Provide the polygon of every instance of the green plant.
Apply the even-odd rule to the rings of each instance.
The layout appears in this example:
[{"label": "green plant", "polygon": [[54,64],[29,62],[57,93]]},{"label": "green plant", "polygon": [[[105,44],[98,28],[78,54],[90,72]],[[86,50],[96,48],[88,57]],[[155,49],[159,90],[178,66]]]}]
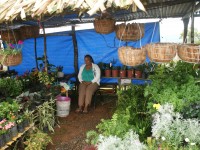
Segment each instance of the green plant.
[{"label": "green plant", "polygon": [[126,67],[128,66],[124,65],[120,67],[120,70],[126,70],[128,68]]},{"label": "green plant", "polygon": [[111,68],[110,64],[108,63],[103,64],[105,65],[105,70],[110,70]]},{"label": "green plant", "polygon": [[112,66],[112,70],[119,70],[120,67],[118,66]]},{"label": "green plant", "polygon": [[11,97],[18,96],[22,91],[22,86],[23,86],[21,81],[15,79],[9,78],[0,78],[0,92],[3,96],[7,97]]},{"label": "green plant", "polygon": [[8,44],[9,43],[4,43],[4,47],[6,47],[4,49],[0,50],[0,54],[3,55],[15,55],[21,53],[21,52],[23,41],[18,41],[18,44],[16,45],[14,45],[10,43]]},{"label": "green plant", "polygon": [[40,130],[44,130],[47,127],[49,131],[54,132],[53,126],[54,128],[55,124],[55,100],[51,99],[52,100],[43,103],[43,105],[38,106],[37,111],[36,109],[37,114],[36,123],[38,120],[38,126]]},{"label": "green plant", "polygon": [[55,79],[55,76],[52,72],[52,74],[45,71],[42,71],[38,72],[39,81],[45,85],[51,85]]},{"label": "green plant", "polygon": [[27,140],[24,142],[26,146],[25,149],[26,150],[45,150],[47,145],[50,143],[52,143],[52,141],[51,137],[47,134],[36,128],[34,128],[34,129]]},{"label": "green plant", "polygon": [[59,65],[61,66],[57,66],[56,68],[58,72],[62,72],[63,70],[63,66]]}]

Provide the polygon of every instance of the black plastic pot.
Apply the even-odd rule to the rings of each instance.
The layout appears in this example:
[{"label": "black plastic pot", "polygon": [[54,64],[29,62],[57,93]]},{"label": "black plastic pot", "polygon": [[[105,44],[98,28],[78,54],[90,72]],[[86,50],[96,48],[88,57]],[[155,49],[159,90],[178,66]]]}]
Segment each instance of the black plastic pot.
[{"label": "black plastic pot", "polygon": [[11,137],[16,137],[18,133],[17,126],[16,125],[14,126],[10,129],[11,134]]},{"label": "black plastic pot", "polygon": [[5,146],[6,143],[5,142],[4,135],[0,135],[0,148],[4,146]]},{"label": "black plastic pot", "polygon": [[8,132],[3,135],[5,142],[6,143],[7,143],[12,140],[11,133],[9,130]]},{"label": "black plastic pot", "polygon": [[26,120],[23,121],[23,126],[24,128],[29,126],[29,122],[27,118]]},{"label": "black plastic pot", "polygon": [[45,133],[49,133],[49,130],[47,126],[43,128],[43,132]]},{"label": "black plastic pot", "polygon": [[25,129],[23,125],[23,122],[22,122],[18,124],[17,127],[19,133],[20,133],[24,132],[24,128]]}]

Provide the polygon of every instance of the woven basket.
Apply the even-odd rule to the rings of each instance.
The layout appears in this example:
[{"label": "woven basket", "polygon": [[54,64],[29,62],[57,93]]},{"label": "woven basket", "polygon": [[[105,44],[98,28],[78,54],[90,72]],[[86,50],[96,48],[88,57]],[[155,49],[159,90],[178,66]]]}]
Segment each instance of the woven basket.
[{"label": "woven basket", "polygon": [[176,44],[168,43],[157,43],[155,44],[149,44],[145,46],[145,48],[147,51],[148,57],[149,57],[151,61],[158,62],[170,62],[176,55]]},{"label": "woven basket", "polygon": [[115,28],[115,20],[113,19],[95,19],[94,22],[94,28],[97,33],[106,34],[113,32]]},{"label": "woven basket", "polygon": [[129,66],[136,66],[144,63],[146,58],[146,51],[143,49],[134,48],[129,46],[125,46],[127,47],[120,47],[118,50],[118,54],[119,60],[120,60],[122,64]]},{"label": "woven basket", "polygon": [[178,52],[178,56],[184,61],[192,63],[200,63],[200,45],[194,44],[181,44],[183,45],[178,45],[177,48]]},{"label": "woven basket", "polygon": [[3,30],[0,32],[1,36],[1,39],[6,42],[13,43],[17,43],[20,39],[21,41],[20,30],[18,29],[15,29],[11,30]]},{"label": "woven basket", "polygon": [[3,55],[0,55],[0,62],[5,66],[14,66],[19,65],[22,61],[22,55],[20,52],[19,54],[13,55],[5,55],[7,56]]},{"label": "woven basket", "polygon": [[22,40],[30,38],[35,38],[39,36],[39,27],[37,26],[21,26],[20,29],[21,36]]},{"label": "woven basket", "polygon": [[117,38],[123,41],[135,41],[141,39],[144,35],[144,24],[136,24],[138,23],[127,24],[127,25],[123,23],[124,24],[116,25],[116,34]]}]

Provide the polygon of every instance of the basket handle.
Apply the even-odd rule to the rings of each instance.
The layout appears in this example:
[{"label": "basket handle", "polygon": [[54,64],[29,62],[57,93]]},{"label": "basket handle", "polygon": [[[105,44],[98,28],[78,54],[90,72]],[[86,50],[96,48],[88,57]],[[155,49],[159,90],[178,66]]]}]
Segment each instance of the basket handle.
[{"label": "basket handle", "polygon": [[150,44],[151,44],[154,36],[156,26],[156,22],[155,22],[153,31]]}]

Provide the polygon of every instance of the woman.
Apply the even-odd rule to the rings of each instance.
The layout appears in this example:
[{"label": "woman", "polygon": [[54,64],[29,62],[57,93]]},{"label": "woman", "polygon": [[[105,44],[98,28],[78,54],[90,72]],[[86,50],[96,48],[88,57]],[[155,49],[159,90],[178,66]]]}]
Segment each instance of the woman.
[{"label": "woman", "polygon": [[98,65],[94,64],[93,58],[89,55],[86,55],[84,58],[85,64],[81,66],[79,71],[78,78],[80,83],[79,88],[79,96],[78,101],[79,109],[78,107],[76,111],[77,113],[80,112],[87,113],[88,111],[88,107],[91,103],[91,100],[94,93],[98,88],[98,87],[100,84],[100,67],[99,69]]}]

